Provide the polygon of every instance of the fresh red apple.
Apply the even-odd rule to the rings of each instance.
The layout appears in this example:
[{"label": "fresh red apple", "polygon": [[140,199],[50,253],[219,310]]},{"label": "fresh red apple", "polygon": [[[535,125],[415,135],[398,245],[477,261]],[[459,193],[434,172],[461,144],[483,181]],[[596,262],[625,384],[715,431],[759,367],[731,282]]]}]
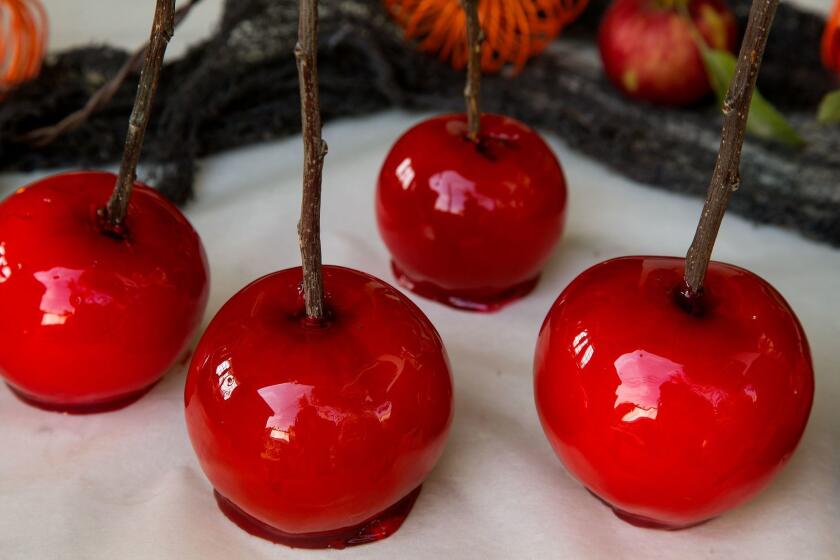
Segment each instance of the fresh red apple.
[{"label": "fresh red apple", "polygon": [[438,333],[419,309],[396,289],[360,271],[325,265],[323,275],[327,320],[319,324],[307,319],[301,287],[302,273],[298,267],[274,273],[255,281],[230,299],[211,322],[193,355],[185,390],[186,420],[190,437],[202,468],[215,489],[219,506],[232,520],[251,533],[292,547],[337,548],[383,539],[398,529],[410,509],[421,485],[441,455],[452,417],[452,386],[447,356]]},{"label": "fresh red apple", "polygon": [[531,291],[563,228],[567,197],[565,181],[560,164],[549,147],[536,132],[512,118],[491,114],[481,115],[479,141],[474,143],[467,136],[467,120],[464,114],[437,117],[424,121],[407,131],[390,150],[380,172],[376,197],[376,211],[380,232],[393,258],[393,269],[401,285],[421,295],[462,309],[491,311]]},{"label": "fresh red apple", "polygon": [[750,271],[713,261],[707,271],[701,307],[689,314],[681,301],[685,259],[664,257],[626,257],[600,263],[578,276],[561,294],[546,317],[538,339],[534,364],[536,405],[547,437],[570,473],[625,520],[638,525],[676,529],[702,523],[742,503],[764,488],[793,454],[808,420],[814,389],[812,363],[805,333],[791,308],[774,288]]},{"label": "fresh red apple", "polygon": [[0,374],[17,395],[35,406],[67,412],[95,412],[125,406],[151,388],[183,354],[203,316],[208,294],[208,266],[199,236],[179,210],[152,189],[137,183],[130,203],[123,237],[110,234],[97,213],[107,202],[117,179],[112,173],[80,172],[50,176],[18,190],[0,204],[0,309],[4,310],[0,327]]},{"label": "fresh red apple", "polygon": [[605,72],[613,84],[629,97],[657,104],[679,106],[693,104],[710,93],[711,87],[697,42],[697,32],[711,49],[734,51],[737,39],[737,25],[733,12],[720,0],[616,0],[605,13],[599,29],[598,42]]}]

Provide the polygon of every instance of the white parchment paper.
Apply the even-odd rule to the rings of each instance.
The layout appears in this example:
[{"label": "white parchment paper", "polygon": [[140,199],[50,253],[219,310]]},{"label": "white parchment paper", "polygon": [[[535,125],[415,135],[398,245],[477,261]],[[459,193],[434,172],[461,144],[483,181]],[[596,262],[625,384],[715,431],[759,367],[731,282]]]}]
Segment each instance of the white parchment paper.
[{"label": "white parchment paper", "polygon": [[[714,258],[742,265],[763,276],[785,295],[801,319],[811,341],[818,387],[810,423],[795,457],[768,490],[747,505],[700,527],[674,533],[638,529],[620,522],[566,474],[543,435],[533,406],[531,361],[537,334],[547,309],[566,284],[584,269],[603,259],[628,254],[683,254],[691,239],[702,201],[647,188],[622,179],[549,137],[564,166],[571,189],[568,227],[534,294],[492,315],[462,313],[410,295],[439,329],[450,354],[456,391],[455,418],[448,446],[402,529],[385,541],[339,552],[290,550],[250,536],[229,522],[218,510],[188,440],[183,419],[183,369],[174,370],[145,399],[116,413],[77,417],[47,413],[22,405],[0,385],[0,559],[176,559],[229,560],[235,558],[459,559],[640,558],[840,559],[840,309],[840,252],[775,228],[756,226],[730,214],[724,222]],[[298,264],[295,227],[299,208],[301,145],[296,138],[215,156],[202,164],[197,199],[186,211],[205,241],[212,269],[212,290],[206,323],[229,296],[260,275]],[[392,283],[386,251],[376,231],[373,209],[374,182],[384,155],[399,133],[424,116],[393,113],[331,124],[324,131],[330,146],[324,176],[323,241],[325,262],[360,268]],[[90,21],[76,16],[61,30],[60,43],[72,43],[72,21],[81,41],[91,38]],[[2,195],[37,176],[0,175]],[[215,15],[211,1],[188,33],[201,34]],[[120,10],[145,11],[121,1],[104,11],[115,18]],[[51,0],[48,9],[69,12],[69,2]]]}]

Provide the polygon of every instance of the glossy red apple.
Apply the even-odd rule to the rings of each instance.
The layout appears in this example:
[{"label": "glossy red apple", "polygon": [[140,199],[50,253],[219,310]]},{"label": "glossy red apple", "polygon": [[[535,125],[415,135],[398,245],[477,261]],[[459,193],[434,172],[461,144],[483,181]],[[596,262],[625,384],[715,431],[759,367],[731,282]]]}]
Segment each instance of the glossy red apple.
[{"label": "glossy red apple", "polygon": [[208,294],[208,267],[200,238],[180,211],[155,191],[141,184],[135,185],[122,238],[106,232],[97,211],[106,204],[117,179],[112,173],[83,172],[54,175],[20,189],[0,204],[0,374],[17,395],[29,403],[49,409],[71,412],[93,412],[117,408],[133,401],[154,385],[184,352],[202,318]]},{"label": "glossy red apple", "polygon": [[812,404],[814,381],[808,344],[803,329],[790,307],[773,287],[752,273],[728,264],[711,262],[705,281],[703,304],[696,314],[689,314],[679,302],[685,259],[662,257],[627,257],[599,263],[576,278],[558,298],[542,325],[535,356],[535,397],[540,419],[550,442],[570,473],[625,520],[640,525],[676,529],[698,524],[739,505],[765,487],[793,453],[805,427]]},{"label": "glossy red apple", "polygon": [[549,147],[536,132],[516,120],[498,115],[481,115],[479,143],[467,139],[466,116],[459,114],[436,117],[422,122],[405,133],[390,150],[380,172],[376,197],[376,211],[380,232],[393,258],[393,268],[399,283],[421,295],[462,309],[491,311],[531,291],[549,254],[559,238],[564,223],[567,193],[561,166]]},{"label": "glossy red apple", "polygon": [[605,72],[612,83],[629,97],[657,104],[677,106],[687,105],[696,102],[710,93],[711,88],[692,26],[697,31],[709,47],[721,50],[734,51],[737,39],[737,27],[734,13],[720,0],[616,0],[605,13],[599,29],[598,42]]},{"label": "glossy red apple", "polygon": [[447,357],[438,333],[419,309],[397,290],[368,274],[340,267],[323,267],[327,324],[312,324],[305,314],[300,267],[273,273],[250,284],[228,301],[209,325],[194,354],[185,389],[186,420],[190,437],[202,467],[216,491],[220,507],[232,520],[253,534],[294,547],[337,548],[383,539],[398,529],[410,509],[422,483],[442,453],[452,417],[452,387]]}]

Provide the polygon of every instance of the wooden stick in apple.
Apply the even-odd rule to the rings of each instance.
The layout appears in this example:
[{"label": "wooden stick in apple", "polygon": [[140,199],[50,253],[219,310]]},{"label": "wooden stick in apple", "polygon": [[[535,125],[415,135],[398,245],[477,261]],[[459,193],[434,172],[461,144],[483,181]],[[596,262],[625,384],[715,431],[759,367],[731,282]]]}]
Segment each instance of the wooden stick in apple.
[{"label": "wooden stick in apple", "polygon": [[622,520],[641,527],[675,530],[693,527],[737,507],[765,488],[793,454],[807,424],[814,397],[814,373],[807,337],[793,310],[770,284],[746,269],[708,260],[729,197],[739,184],[739,159],[754,85],[778,0],[754,0],[737,68],[724,104],[725,117],[719,153],[700,224],[687,258],[632,256],[603,261],[583,272],[564,289],[543,321],[535,352],[534,395],[543,429],[565,468]]},{"label": "wooden stick in apple", "polygon": [[124,151],[115,188],[107,205],[102,211],[107,219],[107,224],[113,233],[121,234],[133,187],[136,180],[136,169],[139,159],[154,97],[158,84],[165,51],[174,31],[175,0],[157,0],[151,35],[132,112],[130,116]]},{"label": "wooden stick in apple", "polygon": [[[322,265],[319,228],[322,170],[327,148],[321,136],[317,74],[318,0],[299,0],[299,34],[295,50],[300,88],[304,158],[302,208],[298,228],[302,265],[263,276],[234,295],[212,320],[194,352],[185,388],[185,414],[189,433],[202,468],[213,485],[217,503],[224,514],[245,531],[273,542],[297,548],[343,548],[381,540],[396,532],[412,508],[421,484],[441,454],[452,417],[451,375],[441,339],[421,310],[395,288],[365,273],[343,267]],[[377,363],[394,354],[412,356],[391,375],[381,375]],[[266,437],[265,428],[280,411],[290,420]],[[378,421],[360,422],[366,411],[388,409]],[[328,409],[342,411],[334,418],[320,420]],[[293,484],[277,484],[294,472]],[[460,144],[476,149],[459,134]],[[325,309],[325,291],[330,308]]]},{"label": "wooden stick in apple", "polygon": [[779,0],[754,0],[750,12],[749,19],[734,75],[723,104],[724,121],[722,130],[720,148],[697,230],[686,256],[684,296],[692,309],[702,293],[703,284],[713,248],[730,196],[740,185],[739,165],[751,100],[766,43]]},{"label": "wooden stick in apple", "polygon": [[467,107],[468,129],[468,137],[472,142],[477,142],[480,129],[480,116],[479,101],[481,74],[480,60],[481,56],[481,45],[483,38],[478,15],[478,0],[462,0],[462,5],[465,12],[467,38],[468,58],[467,82],[464,91],[464,95]]},{"label": "wooden stick in apple", "polygon": [[[6,319],[1,329],[0,374],[22,400],[39,408],[73,414],[102,412],[125,407],[145,394],[184,355],[203,316],[209,291],[207,257],[197,232],[175,206],[156,191],[136,181],[136,169],[167,44],[173,33],[175,0],[157,0],[150,39],[130,120],[119,174],[91,171],[71,171],[50,176],[20,188],[0,203],[0,247],[9,248],[7,269],[18,275],[14,282],[0,282],[0,306]],[[61,298],[45,303],[44,293],[61,293]],[[69,257],[73,270],[66,269]]]},{"label": "wooden stick in apple", "polygon": [[306,313],[311,320],[319,322],[324,319],[323,285],[320,237],[320,207],[323,161],[327,151],[327,145],[321,137],[321,122],[317,73],[317,45],[318,11],[317,0],[299,0],[299,16],[298,41],[295,50],[299,79],[301,106],[302,134],[304,150],[303,189],[301,214],[298,230],[303,272],[303,285]]},{"label": "wooden stick in apple", "polygon": [[[379,175],[376,198],[377,223],[392,257],[392,270],[399,284],[419,295],[458,309],[482,312],[495,311],[528,294],[537,283],[540,273],[561,233],[565,220],[567,193],[562,167],[547,143],[527,125],[505,115],[481,113],[479,106],[482,44],[478,0],[461,0],[465,16],[466,42],[458,40],[459,64],[466,54],[468,67],[464,92],[466,114],[443,115],[422,121],[403,134],[388,152]],[[483,23],[488,30],[494,25],[491,17]]]}]

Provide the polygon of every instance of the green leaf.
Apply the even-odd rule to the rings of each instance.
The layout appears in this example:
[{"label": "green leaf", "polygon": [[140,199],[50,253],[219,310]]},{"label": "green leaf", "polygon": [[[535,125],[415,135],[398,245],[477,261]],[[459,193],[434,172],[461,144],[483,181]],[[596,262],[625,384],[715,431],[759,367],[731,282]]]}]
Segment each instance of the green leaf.
[{"label": "green leaf", "polygon": [[729,52],[713,49],[703,46],[701,50],[709,79],[712,87],[721,106],[728,90],[729,83],[734,75],[737,61]]},{"label": "green leaf", "polygon": [[[747,131],[754,135],[765,139],[774,140],[795,147],[803,145],[805,141],[774,106],[762,96],[757,89],[753,92],[747,124]],[[727,51],[713,49],[701,44],[701,51],[710,81],[720,104],[722,105],[731,81],[734,77],[737,61],[735,57]]]},{"label": "green leaf", "polygon": [[840,90],[836,90],[836,91],[828,93],[822,100],[819,106],[817,117],[818,122],[826,124],[840,123]]}]

